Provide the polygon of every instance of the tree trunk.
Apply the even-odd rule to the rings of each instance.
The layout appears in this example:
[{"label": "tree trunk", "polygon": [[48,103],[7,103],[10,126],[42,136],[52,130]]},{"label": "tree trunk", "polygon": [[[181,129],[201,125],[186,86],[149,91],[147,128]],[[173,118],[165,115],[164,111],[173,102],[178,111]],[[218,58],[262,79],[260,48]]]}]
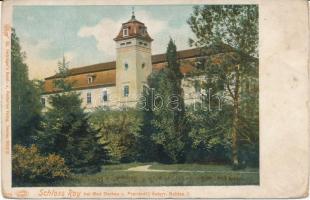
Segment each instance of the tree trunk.
[{"label": "tree trunk", "polygon": [[240,79],[239,69],[239,65],[236,65],[235,70],[236,73],[235,80],[234,96],[233,101],[234,99],[233,106],[233,117],[232,136],[232,158],[233,166],[236,167],[239,165],[238,152],[238,135],[237,131],[239,124],[239,86],[240,82],[239,77]]}]

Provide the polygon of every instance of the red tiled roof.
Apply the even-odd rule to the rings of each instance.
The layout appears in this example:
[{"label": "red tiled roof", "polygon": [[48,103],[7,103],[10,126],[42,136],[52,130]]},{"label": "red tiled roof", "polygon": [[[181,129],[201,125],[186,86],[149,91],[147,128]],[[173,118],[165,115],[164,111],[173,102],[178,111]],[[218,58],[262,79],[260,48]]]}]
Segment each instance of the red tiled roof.
[{"label": "red tiled roof", "polygon": [[[117,70],[114,69],[110,70],[105,70],[93,72],[71,75],[65,79],[67,81],[71,83],[72,83],[73,88],[76,89],[94,88],[102,86],[115,86],[116,80],[116,71]],[[44,83],[44,89],[45,93],[52,93],[60,91],[58,90],[54,87],[54,80],[57,78],[49,78],[51,79],[46,79]],[[93,82],[89,83],[88,82],[88,76],[92,76]]]},{"label": "red tiled roof", "polygon": [[[200,48],[193,48],[195,49],[190,49],[179,51],[177,53],[178,59],[185,59],[197,57],[201,56],[201,52]],[[152,64],[163,63],[161,62],[166,62],[166,54],[157,54],[152,56]]]},{"label": "red tiled roof", "polygon": [[[112,86],[116,84],[116,61],[102,63],[81,67],[77,68],[73,68],[69,70],[69,75],[68,80],[75,82],[74,89],[78,89],[98,87],[106,85],[107,86]],[[202,53],[200,48],[195,48],[193,49],[183,50],[177,52],[179,60],[191,60],[198,57],[207,55],[216,54],[220,52],[216,50],[209,50],[206,52]],[[159,70],[165,67],[166,59],[166,54],[158,54],[152,56],[153,70]],[[45,90],[45,93],[50,93],[57,92],[53,86],[53,80],[59,78],[58,74],[45,78],[45,82],[44,86]],[[181,73],[186,74],[192,71],[194,67],[188,62],[182,62],[180,68]],[[86,75],[90,75],[95,76],[94,82],[90,84],[87,83],[87,79]],[[221,51],[227,52],[227,49],[222,49]]]},{"label": "red tiled roof", "polygon": [[[116,68],[116,63],[115,61],[111,61],[113,62],[102,63],[86,66],[76,68],[72,68],[69,70],[69,74],[72,75],[76,75],[80,74],[96,72],[101,71],[112,70]],[[178,57],[179,59],[183,59],[192,58],[200,56],[200,49],[198,48],[193,48],[195,49],[190,49],[186,50],[178,51]],[[158,54],[156,55],[152,55],[151,60],[152,58],[152,64],[155,64],[162,63],[166,62],[166,54]],[[59,75],[58,74],[45,78],[45,80],[57,78],[59,78]]]},{"label": "red tiled roof", "polygon": [[[131,19],[127,22],[122,24],[121,30],[120,30],[118,35],[114,39],[115,41],[119,41],[125,39],[133,38],[136,37],[141,38],[148,41],[152,41],[153,40],[149,35],[147,31],[146,26],[141,22],[135,19],[135,18],[134,14]],[[128,30],[128,35],[123,35],[123,29],[124,29],[127,28]]]},{"label": "red tiled roof", "polygon": [[[194,69],[194,66],[192,64],[188,63],[182,63],[180,67],[180,71],[184,76],[184,74],[188,74],[190,72]],[[166,64],[164,63],[159,63],[155,65],[153,65],[153,69],[154,71],[156,70],[158,71],[166,67]]]},{"label": "red tiled roof", "polygon": [[[85,66],[77,68],[72,68],[69,70],[69,74],[71,75],[75,75],[87,73],[91,73],[95,72],[102,71],[112,70],[116,68],[116,62],[114,61],[111,62],[103,63],[94,64],[94,65]],[[59,75],[58,74],[45,78],[45,80],[57,78],[59,78]]]}]

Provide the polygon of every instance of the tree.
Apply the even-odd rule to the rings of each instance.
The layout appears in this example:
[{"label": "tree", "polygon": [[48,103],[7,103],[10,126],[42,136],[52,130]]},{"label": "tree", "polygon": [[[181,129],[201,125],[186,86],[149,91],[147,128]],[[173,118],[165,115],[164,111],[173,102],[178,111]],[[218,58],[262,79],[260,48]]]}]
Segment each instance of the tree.
[{"label": "tree", "polygon": [[38,143],[45,153],[55,153],[61,155],[65,160],[65,164],[71,168],[73,172],[77,173],[88,172],[98,172],[101,168],[101,164],[104,163],[107,157],[104,145],[100,144],[99,141],[98,130],[93,129],[90,125],[88,116],[81,107],[82,100],[77,92],[68,90],[72,87],[66,80],[63,72],[67,72],[66,68],[67,68],[65,59],[64,57],[62,64],[59,65],[61,78],[55,83],[59,89],[62,89],[60,93],[53,94],[48,99],[51,106],[45,114],[45,118],[43,124],[44,130],[40,135]]},{"label": "tree", "polygon": [[35,82],[29,80],[28,73],[28,67],[25,63],[25,59],[26,55],[22,51],[19,40],[14,29],[13,28],[11,36],[11,55],[12,75],[11,73],[12,81],[11,80],[12,87],[12,141],[13,144],[20,144],[28,146],[32,143],[32,137],[36,134],[36,130],[39,129],[39,126],[41,118],[41,112],[40,93]]},{"label": "tree", "polygon": [[[160,161],[160,153],[158,150],[160,149],[158,144],[155,143],[152,137],[153,134],[156,133],[156,129],[152,123],[154,119],[153,108],[153,102],[152,93],[149,89],[148,87],[145,87],[142,94],[142,98],[138,101],[137,108],[137,109],[141,111],[141,115],[142,121],[141,127],[140,136],[138,140],[138,147],[140,156],[139,161],[144,162],[156,161]],[[153,76],[154,78],[154,71],[148,78],[148,82],[150,85],[154,85],[156,81],[155,82],[150,84],[150,81],[154,81]]]},{"label": "tree", "polygon": [[130,162],[138,160],[140,158],[140,154],[138,142],[140,137],[142,123],[142,119],[139,112],[133,109],[129,108],[122,110],[112,110],[101,107],[98,107],[91,115],[90,119],[92,126],[96,129],[100,130],[99,132],[100,142],[106,145],[112,162]]},{"label": "tree", "polygon": [[230,161],[231,143],[227,134],[227,130],[231,129],[229,126],[231,122],[230,118],[226,116],[231,116],[231,106],[225,105],[220,109],[222,110],[217,109],[207,112],[201,105],[197,103],[196,105],[189,105],[187,109],[186,116],[191,128],[189,132],[189,140],[191,144],[191,148],[187,152],[186,158],[186,162],[193,162],[206,163],[210,162],[215,163],[229,163]]},{"label": "tree", "polygon": [[[152,107],[153,118],[152,123],[155,131],[152,135],[153,140],[160,146],[169,159],[168,162],[184,162],[184,153],[186,145],[187,124],[185,118],[185,110],[183,92],[181,85],[182,75],[179,68],[180,66],[178,62],[176,47],[174,43],[171,39],[168,45],[166,56],[167,58],[167,67],[160,71],[151,75],[149,79],[149,85],[152,91],[150,93],[154,103]],[[156,106],[157,104],[161,105],[160,107]]]},{"label": "tree", "polygon": [[[230,52],[209,57],[202,60],[197,68],[208,76],[209,86],[221,86],[216,89],[225,91],[230,98],[233,107],[231,135],[232,147],[232,160],[234,167],[239,165],[238,151],[240,139],[240,135],[241,115],[240,111],[243,98],[240,93],[242,82],[250,77],[258,79],[258,7],[254,5],[234,5],[212,6],[207,5],[205,6],[195,6],[191,16],[187,21],[196,37],[189,40],[190,44],[194,46],[202,47],[203,50],[221,46],[232,47]],[[258,82],[254,80],[255,84]]]},{"label": "tree", "polygon": [[64,55],[62,61],[58,61],[57,65],[58,65],[58,78],[54,80],[53,79],[53,83],[55,87],[55,88],[59,89],[63,92],[70,92],[73,88],[74,82],[70,81],[67,79],[66,78],[70,75],[69,70],[69,66],[70,62],[65,60],[67,59],[65,57]]}]

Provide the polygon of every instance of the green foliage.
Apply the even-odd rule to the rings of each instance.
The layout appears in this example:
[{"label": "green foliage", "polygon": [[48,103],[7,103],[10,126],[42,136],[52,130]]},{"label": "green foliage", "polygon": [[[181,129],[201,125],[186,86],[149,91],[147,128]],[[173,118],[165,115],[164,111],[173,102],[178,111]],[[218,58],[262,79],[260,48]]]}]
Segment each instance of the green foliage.
[{"label": "green foliage", "polygon": [[241,97],[242,97],[241,101],[240,116],[240,124],[239,128],[240,138],[239,142],[240,148],[239,152],[240,156],[240,160],[241,160],[248,164],[252,166],[259,167],[259,104],[258,91],[255,85],[252,84],[252,88],[245,88],[241,93]]},{"label": "green foliage", "polygon": [[194,46],[211,46],[223,43],[228,45],[245,55],[258,56],[258,5],[206,5],[204,6],[195,6],[192,15],[187,21],[196,37],[196,39],[190,39],[190,44]]},{"label": "green foliage", "polygon": [[[145,150],[140,149],[139,145],[142,122],[141,114],[134,109],[129,108],[125,108],[122,110],[111,110],[98,107],[92,114],[90,119],[91,123],[94,128],[99,130],[100,143],[107,144],[107,148],[111,158],[111,161],[116,162],[129,162],[140,159],[140,152]],[[148,148],[144,146],[140,148]]]},{"label": "green foliage", "polygon": [[232,106],[224,106],[221,110],[215,109],[211,111],[207,111],[199,104],[197,105],[190,105],[187,109],[186,116],[188,120],[191,127],[189,134],[189,139],[191,144],[191,148],[187,153],[186,160],[187,162],[206,163],[210,162],[219,163],[227,163],[230,159],[231,145],[230,138],[230,134],[232,114]]},{"label": "green foliage", "polygon": [[[230,135],[231,141],[231,159],[234,165],[238,165],[250,160],[247,158],[250,154],[258,159],[258,90],[249,90],[244,86],[248,83],[256,88],[258,84],[258,7],[255,5],[231,5],[213,6],[207,5],[205,6],[196,6],[188,22],[196,37],[195,39],[190,39],[190,44],[194,46],[202,47],[202,59],[199,60],[197,67],[193,74],[206,75],[207,82],[201,87],[207,89],[212,88],[217,93],[222,93],[223,99],[223,103],[232,107],[231,121],[229,126],[231,131]],[[224,53],[220,53],[206,57],[206,49],[223,45],[227,47],[231,51]],[[249,112],[253,113],[253,117],[247,114]]]},{"label": "green foliage", "polygon": [[[88,122],[89,118],[81,106],[82,101],[78,93],[65,90],[68,89],[67,85],[63,85],[65,92],[54,94],[50,96],[48,100],[51,106],[46,112],[42,123],[43,131],[38,134],[38,144],[44,151],[50,153],[54,152],[64,157],[66,165],[68,165],[72,171],[76,173],[89,172],[96,172],[101,170],[101,166],[107,158],[106,150],[104,145],[99,143],[98,130],[93,129]],[[60,71],[64,70],[64,66],[60,66]]]},{"label": "green foliage", "polygon": [[12,91],[12,132],[13,144],[19,144],[28,145],[32,143],[32,138],[35,134],[37,129],[39,129],[39,122],[41,118],[41,109],[42,107],[40,101],[40,91],[36,82],[29,80],[28,75],[28,67],[24,61],[25,57],[25,53],[21,49],[19,39],[16,34],[13,28],[11,38],[11,49],[12,79],[11,83]]},{"label": "green foliage", "polygon": [[69,168],[65,164],[63,158],[58,155],[54,154],[49,154],[46,156],[42,156],[38,150],[37,146],[33,145],[30,147],[25,147],[20,145],[16,145],[13,147],[12,166],[13,184],[17,185],[23,183],[45,182],[49,182],[67,178],[70,177],[70,172]]},{"label": "green foliage", "polygon": [[107,156],[105,150],[104,145],[99,144],[98,132],[90,126],[87,115],[81,107],[81,100],[78,93],[70,92],[68,93],[56,94],[48,98],[49,99],[51,106],[46,113],[42,126],[44,130],[39,136],[38,143],[43,150],[47,152],[54,152],[64,157],[67,165],[76,173],[87,172],[95,172],[101,170],[101,165],[105,160]]},{"label": "green foliage", "polygon": [[71,91],[74,84],[75,83],[66,79],[70,74],[69,68],[69,63],[66,59],[64,55],[62,61],[59,61],[58,64],[58,74],[59,78],[58,78],[53,81],[55,88],[62,91],[63,92],[67,92]]},{"label": "green foliage", "polygon": [[148,105],[145,115],[151,120],[151,124],[147,124],[152,132],[151,138],[156,145],[159,161],[166,162],[184,162],[184,152],[186,148],[187,127],[187,123],[185,119],[185,113],[183,91],[181,85],[182,75],[179,68],[180,66],[177,60],[176,46],[172,40],[170,40],[167,50],[167,60],[168,64],[166,68],[158,72],[152,73],[148,80],[148,84],[152,91],[147,95],[147,99],[152,99],[154,105]]}]

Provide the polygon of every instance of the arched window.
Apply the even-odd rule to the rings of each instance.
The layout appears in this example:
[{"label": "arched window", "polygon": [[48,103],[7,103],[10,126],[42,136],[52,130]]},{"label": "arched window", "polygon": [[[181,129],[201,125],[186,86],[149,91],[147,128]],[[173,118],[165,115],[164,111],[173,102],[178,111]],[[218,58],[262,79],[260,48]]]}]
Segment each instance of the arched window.
[{"label": "arched window", "polygon": [[105,88],[102,93],[102,100],[103,102],[107,102],[108,100],[108,92]]},{"label": "arched window", "polygon": [[129,67],[128,63],[125,63],[124,65],[124,69],[127,71]]},{"label": "arched window", "polygon": [[145,63],[143,62],[141,66],[143,69],[145,67]]},{"label": "arched window", "polygon": [[93,78],[94,77],[90,76],[88,78],[88,84],[91,84],[93,82]]}]

